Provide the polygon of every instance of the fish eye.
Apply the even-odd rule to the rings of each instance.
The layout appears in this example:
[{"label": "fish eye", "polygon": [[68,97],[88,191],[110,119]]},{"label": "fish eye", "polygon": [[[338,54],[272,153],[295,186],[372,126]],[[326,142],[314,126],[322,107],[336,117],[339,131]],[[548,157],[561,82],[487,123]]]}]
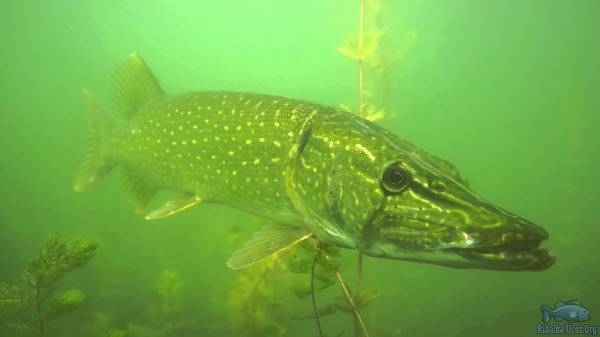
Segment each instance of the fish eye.
[{"label": "fish eye", "polygon": [[381,179],[381,183],[383,187],[387,192],[394,193],[398,193],[402,191],[408,184],[408,180],[409,178],[407,172],[401,167],[399,163],[393,163],[386,168],[383,173]]}]

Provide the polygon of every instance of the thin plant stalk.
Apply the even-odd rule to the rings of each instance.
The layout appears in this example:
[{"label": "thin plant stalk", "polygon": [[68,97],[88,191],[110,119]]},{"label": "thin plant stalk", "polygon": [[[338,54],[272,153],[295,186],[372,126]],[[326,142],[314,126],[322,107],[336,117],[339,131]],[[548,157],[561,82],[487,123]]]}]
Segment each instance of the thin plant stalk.
[{"label": "thin plant stalk", "polygon": [[[363,320],[356,306],[348,288],[347,287],[340,272],[336,269],[335,274],[338,282],[342,290],[342,292],[346,300],[352,309],[353,317],[358,324],[362,333],[362,337],[369,337],[369,335]],[[330,260],[329,256],[325,254],[324,256],[329,262]]]},{"label": "thin plant stalk", "polygon": [[[359,252],[357,258],[357,273],[355,282],[354,295],[356,295],[360,293],[361,281],[362,277],[363,263],[363,254]],[[355,335],[356,337],[360,337],[360,330],[358,324],[358,323],[355,319]]]},{"label": "thin plant stalk", "polygon": [[320,319],[317,308],[314,285],[315,276],[315,272],[317,261],[320,255],[322,250],[323,249],[320,245],[313,259],[311,274],[311,294],[313,309],[314,313],[319,334],[320,337],[324,337],[324,335],[321,324]]},{"label": "thin plant stalk", "polygon": [[37,311],[39,327],[39,335],[40,337],[44,337],[45,336],[44,329],[44,321],[43,314],[40,301],[40,294],[41,292],[39,286],[37,286],[36,291],[36,297],[35,302]]},{"label": "thin plant stalk", "polygon": [[[362,56],[357,59],[358,66],[359,94],[359,114],[361,117],[365,117],[365,112],[364,114],[366,103],[365,104],[364,81],[364,62]],[[358,55],[361,55],[363,47],[364,43],[364,24],[365,4],[365,0],[360,0],[359,26],[358,39]]]}]

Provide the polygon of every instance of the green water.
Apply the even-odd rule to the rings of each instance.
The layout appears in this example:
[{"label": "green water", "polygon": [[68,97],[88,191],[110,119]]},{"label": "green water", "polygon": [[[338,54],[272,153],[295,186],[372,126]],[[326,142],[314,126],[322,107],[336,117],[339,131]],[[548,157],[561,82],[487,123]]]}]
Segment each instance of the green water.
[{"label": "green water", "polygon": [[[109,108],[110,79],[118,62],[134,50],[144,56],[169,94],[195,90],[221,90],[261,92],[294,97],[328,105],[357,104],[356,64],[335,50],[357,31],[358,1],[133,1],[3,1],[0,15],[0,143],[2,147],[0,229],[0,281],[17,285],[28,260],[35,256],[51,232],[68,237],[84,236],[99,241],[98,255],[87,267],[63,279],[60,288],[78,287],[88,294],[79,310],[47,324],[46,336],[91,337],[117,336],[246,336],[233,328],[243,318],[230,306],[243,272],[228,270],[224,261],[244,240],[232,240],[232,229],[247,238],[261,220],[224,206],[206,205],[151,223],[134,213],[114,173],[86,194],[72,192],[73,180],[85,152],[86,124],[80,91],[83,86],[96,94],[104,108]],[[402,56],[388,72],[391,85],[385,127],[430,152],[454,163],[478,193],[507,209],[545,227],[551,239],[543,244],[557,256],[556,264],[544,272],[503,272],[455,269],[399,261],[365,258],[363,286],[377,288],[382,294],[362,313],[372,336],[533,336],[540,321],[540,305],[577,298],[592,312],[589,324],[598,325],[600,308],[598,258],[600,181],[599,164],[600,89],[600,6],[597,1],[484,2],[470,1],[400,1],[385,5],[387,55]],[[349,315],[339,314],[323,318],[323,326],[330,337],[345,328],[347,336],[353,336],[353,323]],[[310,314],[310,303],[283,292],[280,314]],[[316,336],[314,321],[288,319],[285,336]],[[353,284],[356,253],[345,251],[343,273]],[[318,297],[321,304],[339,295],[334,286]],[[165,295],[161,281],[173,284],[171,295]]]}]

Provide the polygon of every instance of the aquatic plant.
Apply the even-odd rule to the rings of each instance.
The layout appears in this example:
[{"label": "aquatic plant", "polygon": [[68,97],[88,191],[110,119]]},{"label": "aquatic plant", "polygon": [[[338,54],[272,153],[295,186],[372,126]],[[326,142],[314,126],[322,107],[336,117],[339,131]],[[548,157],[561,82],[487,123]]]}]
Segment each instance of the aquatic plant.
[{"label": "aquatic plant", "polygon": [[[238,335],[248,337],[263,336],[282,337],[290,330],[294,320],[315,320],[321,334],[325,336],[320,322],[321,318],[339,313],[350,314],[357,323],[358,336],[369,336],[357,310],[363,309],[374,300],[378,293],[375,289],[364,289],[355,292],[344,280],[340,271],[343,258],[340,250],[331,246],[325,246],[313,239],[308,239],[279,256],[274,256],[244,269],[237,276],[235,286],[231,289],[228,303],[234,329]],[[292,294],[301,301],[311,300],[312,308],[310,312],[299,313],[288,300],[288,294]],[[317,295],[334,288],[336,284],[340,286],[341,294],[331,302],[317,303]],[[230,240],[243,241],[236,229],[230,236]],[[335,335],[342,336],[346,331],[340,331]]]},{"label": "aquatic plant", "polygon": [[[359,20],[357,37],[347,39],[343,46],[336,48],[342,55],[356,62],[357,66],[358,92],[358,108],[355,109],[346,104],[340,104],[341,109],[355,113],[371,121],[379,120],[387,116],[387,111],[391,108],[390,99],[392,68],[402,61],[407,52],[414,47],[417,35],[414,31],[408,31],[390,47],[391,43],[388,35],[385,21],[386,5],[384,0],[359,0]],[[393,48],[393,55],[388,51]]]},{"label": "aquatic plant", "polygon": [[[366,100],[371,93],[366,87],[365,82],[365,64],[371,59],[378,59],[378,49],[382,35],[385,31],[378,26],[377,14],[380,12],[381,6],[380,0],[372,0],[368,3],[371,15],[367,16],[370,22],[368,31],[365,32],[365,18],[367,11],[367,0],[359,0],[359,14],[358,37],[355,39],[348,39],[344,46],[338,47],[338,51],[345,56],[357,62],[358,76],[358,108],[355,112],[360,116],[373,121],[383,118],[385,114],[383,109],[377,109]],[[346,105],[342,104],[341,107],[349,111],[353,111]]]},{"label": "aquatic plant", "polygon": [[9,285],[5,283],[0,283],[0,320],[7,332],[15,336],[45,336],[47,322],[60,318],[78,309],[85,298],[85,293],[77,289],[73,289],[57,292],[58,282],[69,273],[86,265],[95,255],[98,246],[96,242],[89,239],[81,238],[62,240],[58,234],[52,234],[38,255],[29,262],[23,276],[24,285],[20,287]]},{"label": "aquatic plant", "polygon": [[159,297],[159,302],[157,307],[153,309],[154,315],[169,319],[182,312],[183,306],[183,286],[184,284],[180,274],[173,270],[169,269],[164,269],[161,273],[155,284],[155,290]]},{"label": "aquatic plant", "polygon": [[[249,337],[280,337],[285,335],[289,324],[287,311],[283,304],[288,280],[286,264],[276,256],[268,258],[261,262],[246,268],[238,274],[234,287],[231,289],[228,304],[231,317],[232,326],[237,335]],[[234,228],[230,236],[229,242],[233,247],[241,238],[238,228]]]},{"label": "aquatic plant", "polygon": [[177,336],[182,335],[182,331],[190,323],[182,319],[184,311],[184,301],[185,295],[184,288],[185,284],[179,272],[166,268],[161,271],[156,280],[153,287],[153,291],[157,297],[153,301],[148,307],[147,316],[148,319],[144,322],[128,322],[124,329],[127,337],[158,337]]},{"label": "aquatic plant", "polygon": [[[332,246],[324,245],[316,240],[311,239],[301,244],[298,249],[288,254],[288,265],[291,272],[309,275],[309,283],[299,287],[297,285],[292,287],[292,292],[300,299],[311,297],[313,312],[299,317],[301,319],[315,319],[320,337],[325,335],[319,318],[334,314],[338,312],[350,314],[355,322],[355,336],[369,336],[366,326],[359,312],[373,301],[378,296],[378,290],[371,288],[362,289],[358,286],[352,289],[344,279],[341,273],[342,259],[340,250]],[[315,294],[329,288],[334,284],[338,284],[342,294],[335,301],[319,306]],[[345,331],[339,331],[337,335],[342,336]]]},{"label": "aquatic plant", "polygon": [[[80,337],[158,337],[181,336],[186,335],[186,330],[193,326],[193,322],[185,319],[185,311],[184,301],[186,297],[185,284],[179,272],[172,269],[166,268],[159,273],[154,283],[150,283],[148,289],[153,296],[138,296],[143,300],[142,305],[144,309],[135,312],[140,315],[132,319],[118,315],[106,313],[96,312],[85,326],[81,329]],[[131,296],[132,292],[127,293]]]}]

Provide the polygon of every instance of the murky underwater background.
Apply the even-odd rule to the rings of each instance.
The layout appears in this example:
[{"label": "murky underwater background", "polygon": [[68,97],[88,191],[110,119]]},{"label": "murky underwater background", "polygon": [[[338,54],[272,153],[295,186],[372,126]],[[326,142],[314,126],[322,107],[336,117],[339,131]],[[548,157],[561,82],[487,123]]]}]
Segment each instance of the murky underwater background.
[{"label": "murky underwater background", "polygon": [[[2,151],[0,169],[0,283],[21,284],[21,273],[52,232],[67,238],[82,236],[99,241],[97,256],[87,266],[62,280],[60,289],[79,288],[87,294],[85,302],[74,312],[46,325],[47,336],[115,337],[180,336],[248,336],[234,327],[250,314],[235,310],[244,272],[228,270],[224,260],[262,223],[255,217],[219,205],[206,205],[151,223],[134,213],[114,173],[86,194],[72,192],[73,179],[85,152],[86,126],[80,88],[89,88],[109,111],[110,79],[118,62],[133,51],[141,53],[169,94],[197,90],[221,90],[262,92],[300,98],[332,106],[357,104],[356,64],[335,49],[357,33],[358,1],[209,1],[60,1],[4,0],[0,6],[0,142]],[[559,258],[553,267],[544,272],[503,272],[454,269],[399,261],[365,258],[363,286],[377,288],[381,295],[363,311],[371,336],[533,336],[540,319],[540,305],[577,298],[591,311],[591,325],[600,323],[599,261],[600,213],[600,140],[597,133],[600,126],[600,47],[600,4],[594,0],[501,2],[467,1],[383,1],[385,38],[382,43],[395,65],[387,70],[386,127],[430,152],[454,163],[476,191],[495,203],[547,228],[551,239],[544,244]],[[288,315],[285,325],[264,333],[274,336],[313,336],[317,333],[314,321],[292,319],[311,312],[310,301],[297,299],[279,284],[280,314]],[[323,318],[323,327],[331,337],[343,329],[346,336],[354,336],[350,315],[338,314]],[[345,252],[343,274],[353,282],[356,253]],[[333,287],[319,297],[320,304],[338,295],[339,289]]]}]

